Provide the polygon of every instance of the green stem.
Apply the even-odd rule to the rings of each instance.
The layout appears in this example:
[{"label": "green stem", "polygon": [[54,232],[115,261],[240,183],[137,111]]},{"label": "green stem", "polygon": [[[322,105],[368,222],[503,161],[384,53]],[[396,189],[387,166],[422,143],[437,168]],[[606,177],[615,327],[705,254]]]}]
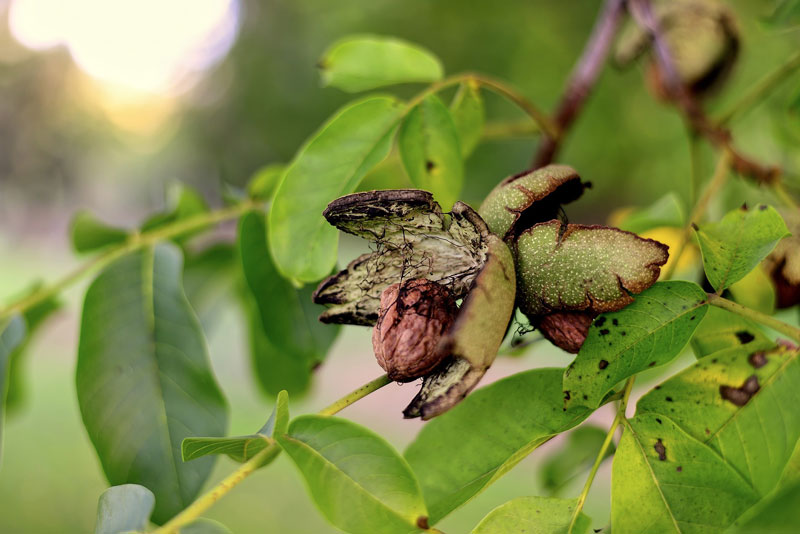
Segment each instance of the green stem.
[{"label": "green stem", "polygon": [[668,270],[664,272],[664,279],[671,279],[689,240],[691,233],[692,224],[696,224],[704,215],[712,198],[725,182],[728,176],[732,160],[732,155],[730,151],[725,149],[719,159],[713,175],[705,189],[702,196],[695,205],[684,228],[674,254],[672,261]]},{"label": "green stem", "polygon": [[725,125],[739,115],[743,113],[756,103],[762,100],[771,91],[790,76],[800,67],[800,52],[797,52],[785,63],[772,72],[766,75],[749,90],[747,94],[730,107],[728,111],[722,114],[718,122],[720,126]]},{"label": "green stem", "polygon": [[772,329],[796,341],[800,342],[800,328],[795,327],[783,322],[763,313],[739,304],[714,294],[708,294],[708,302],[712,305],[732,312],[759,323]]},{"label": "green stem", "polygon": [[481,137],[483,141],[491,141],[501,139],[525,137],[533,137],[542,132],[536,123],[532,124],[527,118],[520,120],[498,121],[489,122],[484,125],[483,131]]},{"label": "green stem", "polygon": [[584,505],[589,492],[597,472],[613,440],[614,435],[619,425],[625,418],[627,403],[631,393],[635,379],[635,375],[627,380],[622,398],[616,414],[611,426],[600,449],[580,495],[574,511],[568,528],[567,533],[571,534]]},{"label": "green stem", "polygon": [[[279,446],[274,440],[270,445],[254,456],[229,475],[162,526],[151,533],[154,534],[174,534],[182,527],[194,521],[201,516],[204,512],[261,466],[262,461],[275,451]],[[346,395],[327,407],[319,411],[318,415],[331,416],[364,397],[390,383],[387,375],[383,375]]]},{"label": "green stem", "polygon": [[31,294],[12,303],[0,310],[0,321],[16,313],[20,313],[41,302],[58,294],[84,277],[101,269],[124,255],[165,240],[170,239],[203,227],[216,224],[226,220],[235,218],[259,206],[259,202],[248,200],[241,203],[218,210],[205,213],[172,223],[145,233],[137,233],[130,236],[127,241],[91,259],[63,277]]},{"label": "green stem", "polygon": [[373,392],[383,387],[391,382],[387,375],[382,375],[341,398],[329,406],[318,412],[319,415],[328,416],[333,415],[350,405]]}]

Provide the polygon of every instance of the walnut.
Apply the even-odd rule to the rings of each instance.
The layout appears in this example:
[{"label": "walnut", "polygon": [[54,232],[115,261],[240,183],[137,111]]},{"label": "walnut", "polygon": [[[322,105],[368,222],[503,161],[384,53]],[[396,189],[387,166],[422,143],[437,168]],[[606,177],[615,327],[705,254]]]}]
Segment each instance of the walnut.
[{"label": "walnut", "polygon": [[417,278],[393,284],[381,292],[379,318],[374,328],[372,338],[374,351],[379,364],[387,372],[390,379],[400,382],[408,382],[430,373],[447,356],[447,352],[437,351],[440,339],[453,323],[457,310],[454,298],[446,287],[426,279]]}]

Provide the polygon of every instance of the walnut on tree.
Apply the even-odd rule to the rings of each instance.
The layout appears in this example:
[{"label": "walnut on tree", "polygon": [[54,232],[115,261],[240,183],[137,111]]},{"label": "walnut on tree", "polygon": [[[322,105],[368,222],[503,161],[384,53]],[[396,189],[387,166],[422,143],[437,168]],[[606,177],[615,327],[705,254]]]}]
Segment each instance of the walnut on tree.
[{"label": "walnut on tree", "polygon": [[421,278],[417,278],[390,285],[381,293],[379,317],[373,331],[372,340],[374,352],[379,364],[393,381],[407,382],[426,375],[435,369],[448,354],[437,350],[440,340],[453,323],[457,310],[456,304],[449,290],[443,285]]}]

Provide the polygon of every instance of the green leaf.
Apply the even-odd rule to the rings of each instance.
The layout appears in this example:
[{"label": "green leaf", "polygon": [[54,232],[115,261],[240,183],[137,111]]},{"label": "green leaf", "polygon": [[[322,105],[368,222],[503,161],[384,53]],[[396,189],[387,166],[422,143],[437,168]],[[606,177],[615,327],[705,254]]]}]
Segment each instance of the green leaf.
[{"label": "green leaf", "polygon": [[379,36],[364,35],[347,37],[333,44],[324,54],[318,64],[320,68],[323,86],[332,86],[347,92],[359,92],[380,87],[404,83],[437,81],[443,77],[443,69],[439,60],[429,51],[417,45],[395,38]]},{"label": "green leaf", "polygon": [[125,242],[128,237],[128,231],[124,229],[110,226],[98,220],[94,215],[87,211],[80,211],[74,217],[70,225],[70,234],[73,247],[77,252],[82,253],[91,252],[108,246]]},{"label": "green leaf", "polygon": [[[542,463],[538,471],[539,476],[542,486],[552,494],[557,494],[567,484],[576,477],[589,469],[592,465],[605,439],[606,430],[592,425],[583,425],[569,432],[566,437],[566,442],[556,451],[547,457]],[[613,443],[606,452],[605,458],[613,454]]]},{"label": "green leaf", "polygon": [[220,324],[220,320],[226,309],[226,302],[240,281],[239,260],[237,251],[233,243],[216,243],[199,251],[187,251],[186,255],[183,275],[185,292],[189,301],[199,318],[204,331],[210,334]]},{"label": "green leaf", "polygon": [[269,217],[269,233],[270,249],[278,270],[286,277],[302,282],[317,281],[330,273],[336,264],[338,236],[336,229],[328,225],[321,214],[331,200],[354,191],[363,176],[389,153],[394,132],[403,111],[403,106],[394,98],[382,96],[367,98],[348,105],[331,118],[301,149],[288,169],[276,191]]},{"label": "green leaf", "polygon": [[[259,431],[250,435],[231,437],[207,437],[187,438],[182,441],[182,458],[184,462],[193,460],[208,455],[225,454],[235,461],[242,463],[247,461],[264,449],[275,444],[274,438],[276,434],[285,434],[289,422],[288,401],[288,395],[286,391],[282,391],[278,394],[275,407],[269,419]],[[278,454],[280,449],[274,446],[274,452],[266,457],[259,467],[263,467],[272,461]]]},{"label": "green leaf", "polygon": [[285,173],[287,166],[284,164],[270,164],[258,170],[251,179],[247,187],[249,197],[253,199],[266,200],[270,199],[279,183]]},{"label": "green leaf", "polygon": [[619,226],[620,229],[639,234],[658,227],[682,227],[685,220],[685,214],[680,200],[678,196],[675,192],[670,192],[648,207],[635,210],[625,218]]},{"label": "green leaf", "polygon": [[550,438],[577,425],[590,415],[591,409],[580,407],[564,410],[560,378],[562,369],[535,369],[508,377],[475,391],[450,411],[430,421],[406,450],[405,457],[419,478],[433,524],[477,495]]},{"label": "green leaf", "polygon": [[611,522],[614,533],[652,532],[689,534],[722,532],[744,510],[757,500],[757,494],[735,469],[703,443],[686,433],[667,416],[647,413],[627,421],[612,466]]},{"label": "green leaf", "polygon": [[479,142],[481,138],[485,121],[485,110],[478,84],[471,79],[461,84],[450,106],[450,112],[459,138],[462,157],[465,158],[470,155]]},{"label": "green leaf", "polygon": [[[169,224],[194,217],[209,211],[208,205],[200,193],[186,184],[174,183],[167,190],[166,194],[168,211],[156,214],[147,219],[141,226],[141,232],[151,231]],[[181,242],[203,231],[206,228],[199,228],[175,238],[176,242]]]},{"label": "green leaf", "polygon": [[770,315],[775,312],[776,304],[776,294],[775,287],[771,279],[765,270],[760,267],[756,267],[740,280],[732,284],[728,289],[736,302],[746,307],[751,308],[766,314]]},{"label": "green leaf", "polygon": [[595,320],[577,357],[564,374],[563,387],[568,396],[567,405],[580,404],[597,407],[605,396],[617,383],[646,369],[667,363],[677,356],[686,345],[708,309],[705,292],[694,283],[680,281],[658,282],[636,297],[632,304],[619,311],[602,315]]},{"label": "green leaf", "polygon": [[568,530],[572,534],[582,534],[587,533],[591,525],[590,519],[581,512],[571,531],[569,527],[578,499],[563,499],[543,497],[521,497],[512,500],[494,509],[473,529],[472,534],[567,534]]},{"label": "green leaf", "polygon": [[730,534],[796,534],[800,521],[800,483],[798,483],[784,489],[773,497],[758,504],[756,510],[747,521],[726,531]]},{"label": "green leaf", "polygon": [[651,391],[638,402],[637,413],[649,412],[668,416],[685,432],[712,449],[750,484],[760,496],[765,495],[775,487],[800,437],[800,416],[794,408],[800,403],[800,393],[797,386],[800,381],[800,362],[797,351],[788,351],[783,348],[771,351],[759,350],[748,345],[723,350],[707,357],[660,385],[659,389]]},{"label": "green leaf", "polygon": [[463,185],[464,175],[464,168],[459,141],[458,132],[448,109],[437,96],[432,94],[428,96],[409,112],[398,132],[398,149],[405,169],[412,183],[418,188],[432,192],[435,199],[448,210],[458,199]]},{"label": "green leaf", "polygon": [[120,534],[132,532],[143,532],[147,530],[149,519],[155,505],[155,495],[148,489],[138,484],[125,484],[111,487],[104,491],[99,498],[95,534]]},{"label": "green leaf", "polygon": [[300,470],[318,507],[331,523],[348,533],[357,534],[407,534],[426,524],[427,514],[418,483],[406,461],[383,439],[369,430],[345,419],[312,415],[295,418],[289,426],[288,433],[277,436],[278,441]]},{"label": "green leaf", "polygon": [[293,394],[303,392],[309,385],[312,371],[326,356],[339,331],[338,326],[326,326],[315,319],[321,309],[312,303],[311,288],[297,289],[287,280],[280,276],[269,254],[264,215],[258,212],[249,212],[241,218],[239,226],[239,252],[247,288],[245,295],[251,339],[251,356],[259,384],[268,394],[273,395],[284,389]]},{"label": "green leaf", "polygon": [[185,526],[180,529],[179,534],[232,534],[232,531],[222,524],[216,521],[206,518],[200,518]]},{"label": "green leaf", "polygon": [[519,307],[528,317],[544,315],[556,311],[588,310],[595,312],[614,311],[634,301],[628,293],[639,293],[653,284],[658,278],[661,266],[667,262],[667,246],[614,228],[569,224],[564,230],[560,221],[553,220],[532,226],[517,238],[517,274],[519,290]]},{"label": "green leaf", "polygon": [[776,210],[769,206],[761,204],[752,209],[742,208],[727,213],[720,222],[707,224],[695,229],[702,254],[706,276],[715,290],[720,291],[741,279],[761,262],[775,247],[782,238],[789,235],[786,225]]},{"label": "green leaf", "polygon": [[26,327],[23,317],[16,315],[9,319],[0,323],[0,455],[2,451],[3,425],[5,417],[6,403],[10,374],[10,360],[15,349],[24,343],[26,335]]},{"label": "green leaf", "polygon": [[771,348],[775,345],[757,324],[741,316],[716,307],[710,307],[705,318],[697,329],[691,341],[691,346],[697,358],[699,359],[723,349],[745,345],[749,347]]},{"label": "green leaf", "polygon": [[184,464],[181,459],[181,442],[185,437],[224,435],[227,419],[227,408],[211,370],[204,338],[196,317],[188,304],[181,285],[181,256],[178,248],[165,244],[126,255],[107,266],[88,288],[83,309],[76,378],[79,404],[86,429],[97,451],[106,476],[111,484],[137,483],[149,488],[156,496],[154,521],[161,524],[193,501],[209,474],[213,463],[211,458]]}]

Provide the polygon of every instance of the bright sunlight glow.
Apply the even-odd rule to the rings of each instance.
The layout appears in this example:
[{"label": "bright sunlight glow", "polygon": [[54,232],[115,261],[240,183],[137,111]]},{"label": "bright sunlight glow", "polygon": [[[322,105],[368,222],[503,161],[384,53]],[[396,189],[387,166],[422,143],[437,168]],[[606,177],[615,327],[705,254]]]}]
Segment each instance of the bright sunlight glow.
[{"label": "bright sunlight glow", "polygon": [[12,0],[9,9],[9,24],[13,36],[25,46],[39,50],[61,45],[66,46],[77,65],[89,75],[106,83],[132,90],[163,94],[177,93],[187,88],[198,73],[223,57],[228,51],[236,36],[239,12],[237,0]]}]

